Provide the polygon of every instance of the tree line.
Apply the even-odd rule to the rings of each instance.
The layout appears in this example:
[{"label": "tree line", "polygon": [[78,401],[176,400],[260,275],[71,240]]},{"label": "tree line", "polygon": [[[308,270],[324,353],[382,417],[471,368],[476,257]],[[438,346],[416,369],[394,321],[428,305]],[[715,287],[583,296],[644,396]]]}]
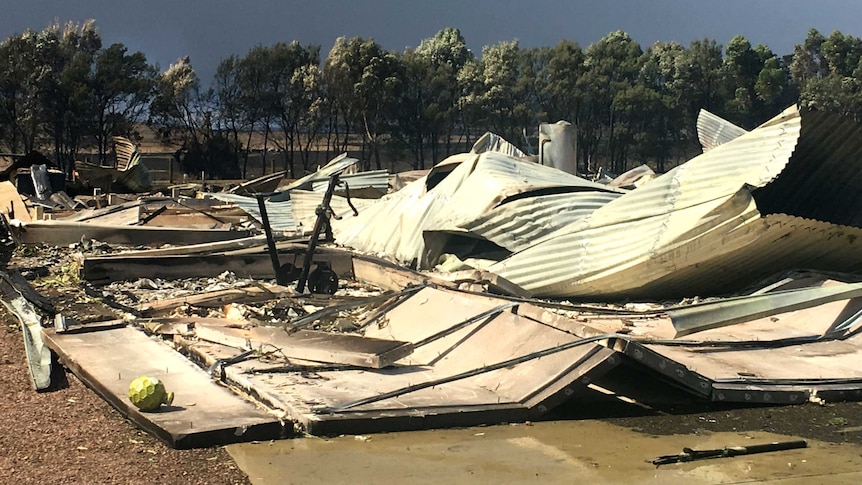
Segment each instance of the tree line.
[{"label": "tree line", "polygon": [[791,54],[782,56],[737,34],[724,46],[711,39],[693,40],[687,47],[677,42],[659,42],[644,48],[622,31],[613,32],[584,48],[567,39],[552,47],[520,48],[517,39],[483,47],[479,58],[469,50],[459,29],[447,28],[403,52],[387,51],[369,37],[338,38],[323,60],[318,46],[294,42],[255,47],[243,56],[232,55],[222,59],[211,82],[205,88],[187,57],[161,71],[140,52],[131,53],[119,42],[105,48],[93,20],[79,24],[51,25],[41,31],[28,30],[0,42],[0,151],[22,153],[37,149],[51,152],[59,165],[70,172],[80,151],[93,152],[103,163],[109,159],[111,135],[135,136],[138,124],[147,123],[166,141],[182,145],[177,155],[187,173],[206,172],[209,178],[246,176],[253,136],[263,136],[263,148],[285,152],[284,167],[292,175],[309,168],[319,150],[337,153],[359,140],[362,159],[379,168],[383,158],[402,160],[424,169],[490,130],[528,151],[538,123],[568,120],[577,126],[580,171],[591,172],[602,166],[617,173],[646,162],[661,172],[686,159],[697,148],[695,125],[698,109],[703,108],[751,130],[795,102],[806,108],[834,111],[862,122],[862,40],[835,30],[827,37],[813,28]]}]

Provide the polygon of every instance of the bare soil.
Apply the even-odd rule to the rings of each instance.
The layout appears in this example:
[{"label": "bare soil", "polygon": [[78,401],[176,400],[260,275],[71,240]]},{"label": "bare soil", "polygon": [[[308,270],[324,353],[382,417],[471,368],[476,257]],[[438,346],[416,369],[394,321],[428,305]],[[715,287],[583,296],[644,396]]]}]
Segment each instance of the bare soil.
[{"label": "bare soil", "polygon": [[250,481],[222,447],[175,451],[137,428],[61,366],[55,364],[57,388],[39,394],[32,389],[26,364],[22,336],[17,320],[3,309],[0,319],[3,323],[0,333],[0,448],[0,483],[15,484],[59,484],[82,483],[120,484],[160,483],[173,484],[246,484]]}]

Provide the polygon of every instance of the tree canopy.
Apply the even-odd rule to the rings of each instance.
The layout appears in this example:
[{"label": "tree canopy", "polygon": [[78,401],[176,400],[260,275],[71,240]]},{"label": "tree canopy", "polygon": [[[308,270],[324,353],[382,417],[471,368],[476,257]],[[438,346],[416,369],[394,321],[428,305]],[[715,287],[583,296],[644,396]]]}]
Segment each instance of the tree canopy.
[{"label": "tree canopy", "polygon": [[188,172],[205,171],[208,177],[245,177],[250,153],[261,148],[264,157],[273,150],[283,153],[284,167],[293,177],[310,168],[321,151],[327,155],[359,145],[359,157],[378,168],[387,160],[398,160],[422,169],[465,147],[486,131],[494,131],[529,152],[539,123],[566,120],[577,126],[580,171],[593,172],[600,166],[618,172],[646,162],[662,172],[698,150],[694,126],[701,107],[751,130],[794,102],[805,108],[832,111],[862,122],[862,40],[836,31],[826,36],[812,28],[790,54],[782,56],[737,34],[723,45],[712,39],[696,39],[687,46],[671,41],[643,47],[623,31],[612,32],[585,47],[566,39],[554,46],[525,48],[515,39],[487,46],[475,57],[458,28],[446,28],[402,52],[388,51],[370,37],[338,38],[323,59],[320,47],[292,41],[252,47],[245,55],[230,55],[221,60],[213,80],[199,80],[190,58],[182,58],[164,70],[148,62],[144,52],[130,52],[120,42],[105,46],[93,20],[82,23],[52,24],[40,31],[29,30],[0,41],[0,151],[20,153],[38,149],[51,154],[58,164],[69,171],[80,152],[95,153],[104,163],[112,135],[136,137],[136,129],[146,122],[167,141],[179,146]]}]

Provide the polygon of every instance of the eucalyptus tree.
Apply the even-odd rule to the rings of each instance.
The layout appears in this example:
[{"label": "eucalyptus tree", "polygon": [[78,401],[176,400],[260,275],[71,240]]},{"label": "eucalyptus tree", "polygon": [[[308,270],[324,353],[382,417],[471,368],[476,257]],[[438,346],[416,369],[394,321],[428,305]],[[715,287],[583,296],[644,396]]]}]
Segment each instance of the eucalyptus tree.
[{"label": "eucalyptus tree", "polygon": [[793,78],[800,90],[800,103],[805,107],[830,111],[851,117],[857,121],[862,121],[862,40],[836,30],[826,38],[812,28],[804,43],[796,46],[790,68]]},{"label": "eucalyptus tree", "polygon": [[246,130],[251,130],[250,126],[246,124],[247,118],[242,104],[239,80],[240,57],[236,55],[231,55],[219,61],[213,81],[213,90],[216,115],[214,121],[217,130],[225,134],[231,142],[235,157],[240,158],[240,133]]},{"label": "eucalyptus tree", "polygon": [[140,122],[148,107],[154,93],[157,69],[148,63],[144,53],[138,52],[129,54],[124,44],[114,44],[96,54],[92,79],[92,93],[95,106],[95,137],[100,162],[105,162],[107,154],[110,150],[110,143],[112,135],[129,135],[133,133],[135,123]]},{"label": "eucalyptus tree", "polygon": [[398,144],[409,152],[414,161],[413,168],[425,169],[426,148],[430,146],[432,160],[437,160],[437,138],[442,110],[433,100],[437,90],[431,62],[428,57],[420,55],[413,49],[407,48],[401,58],[404,68],[404,85],[393,112],[394,125],[392,134]]},{"label": "eucalyptus tree", "polygon": [[[547,87],[551,81],[548,67],[554,54],[550,47],[543,47],[520,49],[518,59],[518,66],[519,74],[515,92],[521,102],[516,108],[515,117],[520,124],[521,131],[525,138],[523,142],[529,144],[525,134],[536,132],[538,123],[548,121],[558,121],[549,119],[548,114],[544,109],[549,103],[550,96]],[[531,147],[524,147],[529,151]]]},{"label": "eucalyptus tree", "polygon": [[[318,154],[317,148],[328,110],[323,73],[319,65],[307,64],[296,70],[291,78],[292,94],[289,99],[292,109],[296,114],[296,140],[302,166],[304,170],[308,170],[312,162],[311,157],[312,153]],[[291,176],[294,176],[293,169],[293,164],[291,164]]]},{"label": "eucalyptus tree", "polygon": [[313,45],[302,46],[296,40],[289,44],[277,43],[270,48],[270,61],[271,89],[275,96],[273,107],[277,115],[275,121],[281,127],[286,143],[282,148],[286,153],[285,163],[289,165],[291,176],[294,176],[295,167],[294,152],[300,152],[304,170],[308,168],[310,148],[321,125],[320,111],[323,93],[321,79],[319,46]]},{"label": "eucalyptus tree", "polygon": [[527,109],[526,102],[519,89],[519,81],[521,74],[519,67],[520,55],[520,48],[517,39],[509,42],[504,41],[494,45],[483,47],[481,63],[482,69],[482,92],[479,97],[489,128],[516,144],[523,126],[521,122]]},{"label": "eucalyptus tree", "polygon": [[35,149],[43,122],[39,92],[39,81],[42,70],[39,66],[39,58],[36,54],[39,33],[28,29],[22,34],[12,36],[0,42],[0,145],[10,152],[29,152]]},{"label": "eucalyptus tree", "polygon": [[490,130],[515,143],[520,139],[522,131],[532,118],[525,89],[526,85],[520,83],[522,76],[523,58],[517,39],[483,47],[481,60],[467,62],[459,74],[458,80],[463,89],[460,101],[466,126],[473,130]]},{"label": "eucalyptus tree", "polygon": [[38,60],[39,74],[36,81],[44,129],[51,141],[55,159],[67,174],[71,173],[77,153],[85,136],[94,129],[94,105],[90,78],[95,57],[101,46],[101,40],[93,21],[89,20],[80,25],[71,22],[61,27],[57,22],[37,34],[35,54]]},{"label": "eucalyptus tree", "polygon": [[656,169],[663,173],[677,150],[677,158],[684,153],[688,139],[687,134],[692,132],[686,112],[689,102],[686,98],[687,89],[680,77],[687,57],[685,47],[677,42],[657,42],[644,51],[644,60],[638,78],[638,84],[646,89],[644,102],[641,107],[652,105],[652,110],[641,117],[641,130],[636,151],[643,161],[650,159],[655,161]]},{"label": "eucalyptus tree", "polygon": [[200,81],[187,56],[178,60],[156,78],[156,92],[150,105],[149,123],[155,127],[164,142],[179,142],[182,146],[176,153],[181,166],[186,173],[196,175],[203,172],[206,178],[238,178],[241,174],[237,153],[236,144],[228,137],[216,130],[218,123],[213,116],[217,109],[215,89],[201,90]]},{"label": "eucalyptus tree", "polygon": [[329,100],[346,127],[345,138],[340,142],[345,149],[352,128],[358,128],[361,132],[363,144],[363,159],[367,154],[374,159],[377,168],[381,167],[380,150],[388,131],[393,107],[397,101],[404,86],[404,65],[395,54],[385,50],[375,40],[356,37],[349,39],[340,36],[336,41],[325,62],[324,73],[328,89]]},{"label": "eucalyptus tree", "polygon": [[204,125],[204,120],[200,109],[202,93],[199,79],[188,57],[186,56],[179,59],[156,77],[155,94],[150,106],[150,123],[156,127],[164,140],[175,138],[182,140],[201,140],[209,128]]},{"label": "eucalyptus tree", "polygon": [[803,92],[809,82],[829,74],[829,67],[823,59],[822,54],[822,45],[825,39],[821,33],[816,29],[812,28],[808,32],[806,37],[802,44],[796,44],[790,65],[790,73],[793,81]]},{"label": "eucalyptus tree", "polygon": [[583,51],[577,43],[568,40],[564,40],[550,49],[548,62],[542,68],[543,72],[538,75],[544,81],[539,88],[542,92],[541,101],[541,109],[545,114],[548,121],[566,120],[577,125],[580,120],[581,97],[579,95],[578,82],[585,72],[584,62],[585,58]]},{"label": "eucalyptus tree", "polygon": [[693,127],[700,109],[705,109],[718,115],[725,115],[725,109],[724,102],[726,89],[724,81],[722,45],[711,39],[703,39],[692,41],[678,64],[678,85],[676,89],[679,93],[681,106],[685,106],[686,118],[685,123]]},{"label": "eucalyptus tree", "polygon": [[404,68],[404,84],[398,104],[393,113],[396,124],[392,133],[411,154],[417,168],[425,168],[426,151],[430,151],[432,164],[453,152],[452,143],[459,118],[459,99],[461,92],[458,76],[465,63],[474,56],[467,48],[463,37],[457,28],[444,28],[432,37],[422,40],[416,49],[407,48],[401,58]]},{"label": "eucalyptus tree", "polygon": [[[459,75],[466,64],[475,58],[473,53],[467,48],[465,39],[459,29],[448,27],[439,31],[432,37],[421,41],[415,52],[416,57],[427,65],[427,77],[424,84],[428,91],[425,97],[424,114],[429,123],[430,132],[429,137],[432,159],[434,163],[444,156],[449,156],[453,152],[452,143],[460,116],[459,111],[459,103],[462,87],[459,82]],[[438,149],[441,140],[444,147],[444,151],[441,157]]]},{"label": "eucalyptus tree", "polygon": [[[620,146],[616,145],[621,112],[617,109],[622,106],[620,101],[614,106],[615,99],[626,88],[633,85],[639,72],[642,52],[641,47],[625,32],[615,31],[589,46],[585,52],[585,71],[578,84],[584,104],[584,109],[579,128],[579,138],[589,162],[600,157],[604,159],[618,172],[624,170],[625,160],[620,158]],[[606,148],[600,151],[602,145]]]},{"label": "eucalyptus tree", "polygon": [[274,57],[275,53],[274,49],[259,45],[252,48],[239,62],[238,77],[241,104],[246,115],[245,124],[250,128],[247,133],[243,166],[243,177],[247,175],[248,161],[248,156],[252,148],[252,143],[255,132],[263,131],[263,153],[266,154],[274,121],[278,119],[280,110],[281,81]]}]

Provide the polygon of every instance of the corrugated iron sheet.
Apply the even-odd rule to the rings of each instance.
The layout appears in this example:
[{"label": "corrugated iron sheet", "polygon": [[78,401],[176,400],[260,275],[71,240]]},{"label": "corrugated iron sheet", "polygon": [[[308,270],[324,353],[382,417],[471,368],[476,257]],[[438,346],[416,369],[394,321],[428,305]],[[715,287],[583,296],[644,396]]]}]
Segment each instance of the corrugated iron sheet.
[{"label": "corrugated iron sheet", "polygon": [[[265,203],[266,210],[272,231],[297,232],[297,226],[292,214],[292,204],[290,200],[282,202],[275,202],[268,200]],[[206,193],[205,196],[213,198],[236,205],[256,220],[262,223],[258,202],[256,198],[227,193]]]},{"label": "corrugated iron sheet", "polygon": [[[340,180],[348,183],[350,190],[354,190],[364,188],[372,188],[377,189],[384,193],[389,189],[389,174],[388,170],[377,170],[373,171],[361,172],[353,174],[346,174],[341,176]],[[311,189],[315,192],[325,192],[328,186],[328,177],[324,180],[314,181]]]},{"label": "corrugated iron sheet", "polygon": [[701,108],[696,123],[698,137],[704,152],[730,141],[748,132],[746,130]]},{"label": "corrugated iron sheet", "polygon": [[[640,298],[656,299],[729,292],[781,270],[801,268],[848,271],[862,269],[858,244],[862,244],[862,171],[857,168],[862,155],[862,130],[858,125],[825,113],[799,112],[794,106],[758,128],[723,143],[631,192],[616,192],[553,169],[496,153],[458,156],[437,165],[427,177],[365,209],[360,216],[335,225],[338,242],[427,268],[437,263],[437,257],[453,248],[471,250],[464,238],[490,242],[513,253],[499,261],[483,266],[539,297]],[[463,260],[472,254],[454,252]]]},{"label": "corrugated iron sheet", "polygon": [[[291,205],[293,218],[296,223],[296,230],[301,233],[310,233],[317,218],[316,210],[323,201],[324,194],[319,192],[300,190],[296,189],[291,192]],[[334,194],[330,202],[330,206],[336,218],[350,218],[355,217],[352,210],[348,204],[346,198]],[[351,198],[351,203],[360,211],[376,201],[376,199],[363,199]]]},{"label": "corrugated iron sheet", "polygon": [[117,164],[117,170],[124,171],[131,167],[140,163],[140,154],[136,145],[125,137],[115,136],[113,138]]},{"label": "corrugated iron sheet", "polygon": [[277,202],[281,202],[289,200],[291,190],[309,185],[305,188],[310,188],[310,184],[314,181],[327,179],[334,174],[342,172],[357,163],[358,159],[348,157],[347,153],[343,153],[329,162],[314,173],[309,174],[286,185],[278,188],[279,193],[270,197],[270,201]]},{"label": "corrugated iron sheet", "polygon": [[460,225],[465,231],[490,241],[513,252],[522,250],[543,240],[559,226],[567,226],[591,214],[596,210],[623,194],[612,192],[585,191],[581,192],[556,194],[518,199],[492,208],[476,218]]},{"label": "corrugated iron sheet", "polygon": [[470,153],[479,154],[489,152],[495,152],[504,154],[510,156],[520,158],[528,156],[524,152],[498,135],[490,132],[487,132],[476,141],[471,149]]},{"label": "corrugated iron sheet", "polygon": [[[661,298],[727,291],[782,269],[803,268],[850,271],[860,268],[857,242],[862,235],[862,229],[834,223],[853,220],[862,201],[854,185],[825,177],[848,163],[847,155],[859,152],[862,136],[849,143],[845,137],[858,133],[858,127],[831,115],[791,110],[751,132],[714,149],[601,208],[575,226],[574,231],[563,231],[489,268],[535,294],[544,296]],[[840,208],[833,203],[829,216],[819,207],[810,207],[802,201],[817,201],[823,192],[840,194],[845,206]],[[804,215],[820,212],[831,219],[824,222],[786,214],[791,208]],[[760,200],[769,200],[769,207],[760,208]],[[770,190],[770,182],[784,190]],[[758,199],[758,187],[766,187]]]},{"label": "corrugated iron sheet", "polygon": [[[550,195],[559,192],[622,194],[620,190],[607,187],[555,169],[495,152],[487,152],[479,155],[459,155],[441,162],[429,175],[410,184],[400,191],[386,196],[360,213],[359,217],[334,222],[333,227],[337,242],[365,251],[386,254],[400,261],[427,267],[435,265],[437,254],[429,254],[426,245],[425,234],[430,231],[445,233],[465,231],[464,226],[472,223],[497,206],[504,206],[533,194],[537,196]],[[446,243],[438,242],[435,247],[443,247]]]},{"label": "corrugated iron sheet", "polygon": [[752,192],[762,213],[781,213],[843,225],[862,227],[862,140],[862,125],[825,112],[803,112],[802,135],[793,153],[792,162],[774,182]]}]

